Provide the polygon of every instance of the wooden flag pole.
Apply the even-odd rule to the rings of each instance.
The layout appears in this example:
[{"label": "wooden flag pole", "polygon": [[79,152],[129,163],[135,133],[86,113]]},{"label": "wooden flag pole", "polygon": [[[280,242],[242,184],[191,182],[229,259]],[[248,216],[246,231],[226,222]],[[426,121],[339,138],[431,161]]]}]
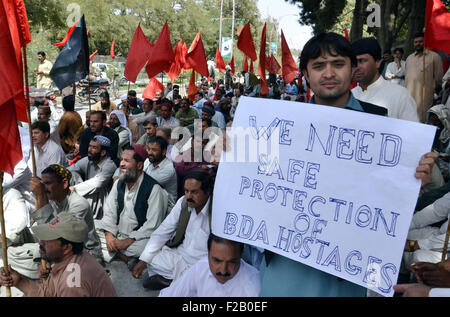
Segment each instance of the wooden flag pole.
[{"label": "wooden flag pole", "polygon": [[450,220],[449,220],[447,228],[443,250],[440,264],[439,264],[441,269],[445,268],[444,267],[444,264],[446,260],[447,251],[448,249],[448,245],[450,234]]},{"label": "wooden flag pole", "polygon": [[422,109],[421,118],[422,123],[425,123],[425,94],[426,90],[425,87],[426,83],[425,68],[425,49],[424,47],[423,54],[423,77],[422,94]]},{"label": "wooden flag pole", "polygon": [[[4,271],[7,276],[9,276],[9,271],[7,255],[7,245],[6,236],[5,223],[3,205],[3,172],[0,172],[0,222],[2,235],[1,233],[2,252],[3,262]],[[11,297],[11,289],[10,287],[6,287],[6,297]]]},{"label": "wooden flag pole", "polygon": [[91,97],[90,82],[90,75],[88,75],[88,98],[89,112],[91,112]]},{"label": "wooden flag pole", "polygon": [[128,79],[128,85],[127,92],[127,96],[128,96],[130,89],[130,83],[131,83]]},{"label": "wooden flag pole", "polygon": [[[7,251],[7,245],[6,236],[5,223],[3,205],[3,185],[2,187],[3,179],[3,172],[0,172],[0,213],[1,237],[2,250],[3,264],[3,268],[6,275],[8,276],[10,275],[8,266]],[[8,285],[8,287],[6,287],[6,297],[11,297],[11,289]]]},{"label": "wooden flag pole", "polygon": [[[36,161],[35,157],[34,146],[32,136],[31,122],[30,101],[29,87],[28,78],[28,71],[27,60],[26,47],[23,47],[23,60],[25,76],[25,86],[27,101],[27,112],[28,122],[30,141],[30,148],[32,160],[32,167],[33,177],[37,177],[36,165]],[[46,266],[46,261],[43,259],[41,259],[41,264],[44,269]],[[36,198],[35,201],[35,208],[38,209],[38,203]]]}]

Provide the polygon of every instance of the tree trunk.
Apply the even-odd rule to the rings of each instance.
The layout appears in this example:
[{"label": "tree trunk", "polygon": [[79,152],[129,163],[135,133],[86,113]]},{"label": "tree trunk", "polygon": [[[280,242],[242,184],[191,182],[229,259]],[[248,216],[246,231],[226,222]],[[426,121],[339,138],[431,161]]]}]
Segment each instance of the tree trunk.
[{"label": "tree trunk", "polygon": [[387,49],[391,48],[393,38],[394,20],[392,14],[392,10],[393,0],[379,0],[378,3],[380,6],[381,23],[381,27],[376,29],[377,38],[383,53],[386,48]]},{"label": "tree trunk", "polygon": [[411,2],[412,7],[410,16],[408,22],[408,32],[405,41],[405,45],[404,49],[405,53],[405,58],[414,51],[413,42],[413,38],[415,33],[419,32],[423,32],[424,25],[425,21],[426,0],[416,0]]},{"label": "tree trunk", "polygon": [[351,25],[350,36],[350,41],[353,42],[357,40],[362,38],[363,34],[363,26],[365,22],[366,15],[366,11],[365,11],[367,6],[368,0],[356,0],[355,3],[355,7],[353,12],[352,27]]}]

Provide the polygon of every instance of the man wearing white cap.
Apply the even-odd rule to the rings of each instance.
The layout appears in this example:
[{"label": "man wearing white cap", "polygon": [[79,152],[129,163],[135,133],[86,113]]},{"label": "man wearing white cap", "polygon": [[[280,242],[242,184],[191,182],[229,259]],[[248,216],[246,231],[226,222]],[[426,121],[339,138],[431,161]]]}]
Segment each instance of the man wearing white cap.
[{"label": "man wearing white cap", "polygon": [[123,150],[126,146],[132,145],[132,134],[130,130],[127,126],[127,120],[125,115],[122,111],[115,110],[111,112],[109,119],[109,123],[110,127],[116,131],[119,137],[117,157],[120,158]]},{"label": "man wearing white cap", "polygon": [[116,297],[117,295],[110,279],[102,268],[91,255],[83,250],[83,242],[87,236],[88,228],[85,222],[69,212],[62,212],[48,224],[41,224],[32,228],[33,233],[39,238],[40,255],[53,265],[49,274],[50,265],[41,269],[41,277],[48,275],[45,283],[36,282],[23,277],[9,266],[10,275],[6,276],[2,267],[0,278],[0,285],[8,287],[17,287],[28,297]]},{"label": "man wearing white cap", "polygon": [[70,186],[70,189],[87,199],[91,206],[94,219],[101,219],[103,215],[103,208],[104,202],[112,186],[112,177],[116,169],[116,165],[106,153],[110,145],[110,140],[106,137],[97,135],[90,141],[88,149],[88,156],[81,159],[67,169],[73,174],[71,183],[75,186]]}]

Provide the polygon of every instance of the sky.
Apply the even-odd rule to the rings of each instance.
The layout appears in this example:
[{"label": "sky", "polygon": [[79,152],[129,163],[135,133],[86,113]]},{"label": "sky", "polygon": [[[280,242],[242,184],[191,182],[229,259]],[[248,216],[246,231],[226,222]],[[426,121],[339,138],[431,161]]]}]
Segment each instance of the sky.
[{"label": "sky", "polygon": [[[258,0],[258,7],[261,16],[264,20],[268,16],[278,19],[280,28],[282,29],[289,46],[291,50],[295,48],[301,50],[306,42],[312,37],[312,28],[308,26],[303,26],[299,24],[298,19],[299,9],[296,5],[292,5],[283,0]],[[271,32],[268,28],[267,33],[267,39],[269,39]],[[275,32],[272,31],[272,42],[275,38]],[[278,36],[280,36],[281,31],[278,29]]]}]

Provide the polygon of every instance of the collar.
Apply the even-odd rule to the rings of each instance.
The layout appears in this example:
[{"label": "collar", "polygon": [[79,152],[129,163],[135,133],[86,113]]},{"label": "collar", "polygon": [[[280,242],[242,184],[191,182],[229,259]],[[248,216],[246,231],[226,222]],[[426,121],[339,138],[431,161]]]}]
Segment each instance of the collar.
[{"label": "collar", "polygon": [[381,74],[378,79],[374,82],[368,86],[366,90],[363,90],[362,87],[359,86],[363,93],[366,92],[374,90],[376,90],[380,89],[383,84],[387,82],[386,81]]},{"label": "collar", "polygon": [[[200,213],[201,214],[204,216],[208,216],[209,204],[210,204],[211,196],[209,196],[207,201],[203,208],[202,209]],[[194,212],[196,215],[195,208],[190,208],[189,206],[188,210],[191,212]]]},{"label": "collar", "polygon": [[36,148],[41,152],[47,152],[49,145],[51,140],[49,136],[49,138],[40,149],[38,145],[36,145]]},{"label": "collar", "polygon": [[[425,47],[423,51],[420,55],[422,55],[424,52],[426,56],[428,53],[428,49],[426,48]],[[419,54],[419,53],[415,51],[414,54],[414,56],[419,56]]]},{"label": "collar", "polygon": [[[351,91],[350,92],[349,98],[344,108],[345,109],[350,109],[359,111],[363,111],[363,109],[361,105],[358,100],[354,97]],[[309,103],[314,104],[315,104],[315,96],[312,96],[309,102]]]}]

